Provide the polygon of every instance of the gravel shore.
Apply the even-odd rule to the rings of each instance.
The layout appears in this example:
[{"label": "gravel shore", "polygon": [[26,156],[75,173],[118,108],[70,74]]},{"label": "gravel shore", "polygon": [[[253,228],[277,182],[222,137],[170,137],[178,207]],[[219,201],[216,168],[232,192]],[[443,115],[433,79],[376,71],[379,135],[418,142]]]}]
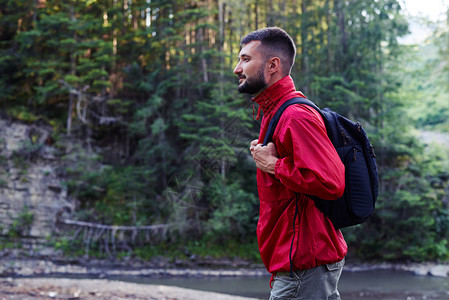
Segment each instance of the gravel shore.
[{"label": "gravel shore", "polygon": [[9,278],[0,280],[0,300],[16,299],[23,300],[65,299],[106,300],[117,300],[121,299],[134,300],[206,300],[210,299],[219,300],[257,300],[254,298],[247,298],[216,293],[193,290],[181,288],[158,285],[145,285],[116,281],[96,279],[65,279],[43,278]]}]

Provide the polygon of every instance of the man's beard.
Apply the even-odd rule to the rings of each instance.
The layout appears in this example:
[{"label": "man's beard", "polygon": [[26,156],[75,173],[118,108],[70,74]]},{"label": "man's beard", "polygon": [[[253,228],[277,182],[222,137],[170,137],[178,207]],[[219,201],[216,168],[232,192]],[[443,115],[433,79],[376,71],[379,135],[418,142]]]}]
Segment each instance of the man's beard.
[{"label": "man's beard", "polygon": [[257,74],[254,78],[250,78],[246,77],[246,81],[242,84],[238,86],[238,91],[241,93],[255,94],[257,93],[266,87],[266,84],[264,76],[264,72],[263,68],[264,67],[260,68]]}]

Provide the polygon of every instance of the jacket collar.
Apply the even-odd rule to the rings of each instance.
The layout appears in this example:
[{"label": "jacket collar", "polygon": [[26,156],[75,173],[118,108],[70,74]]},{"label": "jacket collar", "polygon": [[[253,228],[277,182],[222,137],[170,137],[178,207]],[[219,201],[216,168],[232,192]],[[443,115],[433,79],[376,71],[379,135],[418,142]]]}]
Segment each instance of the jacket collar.
[{"label": "jacket collar", "polygon": [[259,108],[257,114],[256,121],[260,118],[261,109],[264,115],[265,115],[271,112],[275,108],[278,103],[285,95],[293,92],[296,90],[294,84],[293,80],[290,75],[287,75],[263,91],[263,92],[252,99],[255,102],[259,104]]}]

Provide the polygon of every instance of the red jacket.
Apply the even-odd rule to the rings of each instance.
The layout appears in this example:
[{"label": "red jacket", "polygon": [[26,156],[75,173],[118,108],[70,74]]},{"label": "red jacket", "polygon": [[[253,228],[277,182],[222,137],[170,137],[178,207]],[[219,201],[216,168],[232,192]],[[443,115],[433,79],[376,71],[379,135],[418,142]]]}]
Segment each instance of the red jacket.
[{"label": "red jacket", "polygon": [[[342,260],[347,252],[347,245],[340,230],[335,230],[331,222],[315,206],[313,200],[305,195],[313,195],[324,199],[333,200],[342,196],[345,184],[344,166],[327,136],[325,126],[321,117],[315,110],[305,105],[292,105],[285,110],[277,126],[273,136],[273,141],[276,146],[279,157],[275,167],[275,176],[257,169],[257,181],[260,204],[260,215],[257,230],[259,248],[263,262],[270,273],[274,274],[280,271],[290,271],[290,261],[289,257],[293,234],[293,223],[295,211],[295,199],[298,198],[298,216],[295,223],[295,236],[293,240],[292,255],[293,270],[309,269],[317,266]],[[253,99],[258,103],[264,113],[258,142],[262,144],[270,120],[277,110],[285,101],[294,97],[305,97],[302,93],[296,91],[291,76],[286,76]]]}]

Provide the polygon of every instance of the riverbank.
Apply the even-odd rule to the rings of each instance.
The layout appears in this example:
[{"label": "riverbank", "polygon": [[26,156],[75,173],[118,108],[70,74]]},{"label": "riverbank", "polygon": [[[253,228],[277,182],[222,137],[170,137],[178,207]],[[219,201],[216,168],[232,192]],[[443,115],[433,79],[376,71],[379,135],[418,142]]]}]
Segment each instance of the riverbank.
[{"label": "riverbank", "polygon": [[[268,285],[269,275],[262,266],[235,259],[205,259],[193,261],[172,261],[161,258],[148,262],[130,259],[118,261],[108,260],[75,260],[46,257],[23,257],[3,256],[0,260],[0,283],[0,299],[105,299],[151,299],[156,300],[227,299],[267,299],[269,291]],[[414,278],[448,277],[449,265],[429,263],[423,264],[355,264],[348,262],[345,267],[346,283],[343,277],[342,294],[345,300],[363,299],[368,300],[393,299],[447,299],[449,295],[444,289],[410,289],[408,284],[399,289],[387,290],[390,279],[382,283],[377,283],[381,289],[372,286],[368,289],[361,286],[357,281],[360,276],[370,274],[374,277],[368,281],[381,277],[388,277],[391,271],[406,271],[419,276],[409,275],[416,284]],[[222,293],[235,293],[237,288],[233,284],[241,284],[247,288],[252,277],[260,278],[263,283],[260,288],[263,294],[236,293],[239,297]],[[205,292],[194,286],[197,282],[218,283],[229,287],[225,290],[209,289],[215,292]],[[181,277],[187,284],[172,283]],[[132,282],[123,282],[131,279]],[[350,283],[348,288],[348,278]]]},{"label": "riverbank", "polygon": [[[144,261],[133,259],[124,260],[70,259],[58,257],[19,257],[6,255],[0,258],[0,277],[39,276],[55,275],[86,276],[101,278],[120,276],[174,277],[178,276],[187,277],[222,277],[231,276],[240,277],[245,276],[252,277],[269,275],[263,266],[238,259],[217,259],[209,258],[194,261],[172,261],[162,258],[158,258],[152,261]],[[381,270],[389,270],[410,272],[419,276],[431,276],[445,278],[449,276],[449,263],[442,264],[432,263],[353,263],[348,259],[344,268],[345,272],[357,272]]]}]

